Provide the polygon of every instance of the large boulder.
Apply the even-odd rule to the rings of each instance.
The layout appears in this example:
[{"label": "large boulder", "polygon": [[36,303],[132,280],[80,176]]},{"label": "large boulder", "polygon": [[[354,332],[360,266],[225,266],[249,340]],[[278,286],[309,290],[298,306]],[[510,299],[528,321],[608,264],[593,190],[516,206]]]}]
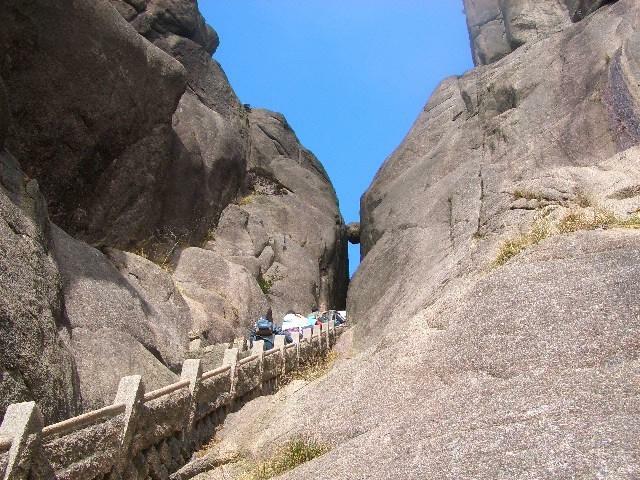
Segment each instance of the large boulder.
[{"label": "large boulder", "polygon": [[[25,176],[20,170],[17,161],[0,146],[0,375],[0,420],[10,403],[36,400],[48,424],[58,421],[78,413],[80,409],[80,396],[75,362],[72,354],[60,338],[59,331],[68,329],[63,307],[61,278],[51,254],[49,224],[45,203],[36,181]],[[6,120],[7,109],[0,100],[0,125]]]},{"label": "large boulder", "polygon": [[537,41],[560,31],[571,23],[579,21],[605,4],[613,2],[605,0],[548,0],[544,1],[532,0],[463,0],[471,42],[473,58],[476,65],[485,65],[497,61],[524,44]]},{"label": "large boulder", "polygon": [[177,243],[181,246],[201,246],[209,233],[215,226],[222,211],[237,195],[244,182],[248,152],[248,134],[247,113],[231,87],[223,70],[211,56],[219,44],[217,33],[206,24],[197,7],[197,2],[190,0],[156,0],[123,2],[111,0],[142,36],[180,62],[185,69],[188,87],[181,98],[172,119],[172,123],[176,138],[171,150],[172,161],[167,170],[167,182],[163,196],[160,220],[155,231],[147,239],[146,246],[154,257],[163,255]]},{"label": "large boulder", "polygon": [[174,281],[190,307],[193,320],[193,330],[202,336],[211,343],[223,342],[246,336],[248,327],[267,312],[268,304],[254,277],[242,266],[231,262],[214,252],[196,247],[184,249],[180,254],[174,274]]},{"label": "large boulder", "polygon": [[0,47],[5,53],[0,60],[0,69],[10,95],[10,106],[14,119],[6,147],[17,157],[28,175],[38,179],[48,202],[52,220],[73,234],[95,243],[128,246],[145,237],[157,227],[168,166],[172,160],[171,150],[174,140],[171,124],[172,115],[185,88],[185,71],[181,64],[142,38],[116,11],[107,0],[85,1],[64,0],[59,2],[8,0],[0,4],[0,15],[4,26],[0,34]]},{"label": "large boulder", "polygon": [[303,147],[283,116],[266,110],[255,109],[250,112],[251,138],[251,152],[244,195],[236,205],[230,205],[224,212],[216,229],[205,247],[248,269],[258,281],[272,308],[276,319],[281,318],[289,310],[306,313],[314,309],[343,308],[348,281],[346,231],[333,188],[322,165],[313,154]]},{"label": "large boulder", "polygon": [[223,210],[236,196],[244,181],[248,151],[248,117],[218,63],[210,57],[218,44],[217,33],[205,23],[194,0],[109,1],[40,3],[11,0],[0,5],[0,14],[6,26],[0,34],[0,45],[7,54],[0,61],[0,71],[6,78],[16,123],[8,139],[10,150],[20,159],[28,174],[42,182],[53,221],[74,236],[96,246],[111,246],[126,250],[144,248],[153,259],[161,259],[178,246],[201,245]]},{"label": "large boulder", "polygon": [[84,409],[96,408],[112,401],[121,376],[144,373],[146,388],[157,388],[173,381],[181,364],[188,339],[190,320],[185,303],[173,286],[166,272],[156,265],[132,255],[114,251],[109,252],[116,265],[101,252],[71,237],[53,225],[54,252],[63,279],[64,301],[68,324],[66,339],[78,360],[80,383]]}]

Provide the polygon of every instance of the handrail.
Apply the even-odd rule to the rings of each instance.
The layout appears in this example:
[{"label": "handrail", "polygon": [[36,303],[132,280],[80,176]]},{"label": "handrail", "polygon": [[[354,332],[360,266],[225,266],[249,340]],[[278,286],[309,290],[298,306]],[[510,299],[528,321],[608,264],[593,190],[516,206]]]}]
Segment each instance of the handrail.
[{"label": "handrail", "polygon": [[280,351],[280,348],[278,347],[274,347],[273,349],[269,350],[264,353],[264,357],[270,356],[271,355]]},{"label": "handrail", "polygon": [[231,369],[231,365],[226,365],[216,369],[208,371],[202,374],[201,379],[202,380],[204,380],[225,372],[230,370]]},{"label": "handrail", "polygon": [[68,430],[83,427],[92,423],[99,419],[102,419],[106,417],[114,417],[119,414],[125,412],[126,406],[124,403],[112,405],[77,416],[45,427],[42,430],[42,434],[45,438],[53,435],[68,431]]},{"label": "handrail", "polygon": [[296,344],[294,343],[290,343],[292,344],[288,344],[285,346],[285,350],[286,350],[296,347]]},{"label": "handrail", "polygon": [[240,366],[248,363],[259,358],[259,354],[255,354],[238,361],[238,365],[240,365]]},{"label": "handrail", "polygon": [[8,436],[1,436],[0,439],[0,451],[6,451],[10,449],[13,443],[13,438]]},{"label": "handrail", "polygon": [[190,380],[183,380],[178,382],[161,388],[147,393],[144,396],[144,402],[154,400],[162,396],[167,395],[183,388],[190,384]]}]

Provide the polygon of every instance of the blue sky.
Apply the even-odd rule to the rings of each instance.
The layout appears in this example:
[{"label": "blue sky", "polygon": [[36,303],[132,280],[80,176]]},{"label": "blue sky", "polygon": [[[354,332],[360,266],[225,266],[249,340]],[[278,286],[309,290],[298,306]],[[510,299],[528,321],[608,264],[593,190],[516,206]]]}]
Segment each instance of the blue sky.
[{"label": "blue sky", "polygon": [[[460,74],[473,67],[461,0],[199,0],[199,6],[206,19],[218,32],[222,43],[214,56],[222,65],[242,102],[283,113],[304,145],[315,153],[327,170],[336,189],[345,221],[357,221],[359,217],[359,201],[382,162],[401,142],[435,87],[446,76]],[[359,260],[358,247],[350,247],[351,272],[355,270]]]}]

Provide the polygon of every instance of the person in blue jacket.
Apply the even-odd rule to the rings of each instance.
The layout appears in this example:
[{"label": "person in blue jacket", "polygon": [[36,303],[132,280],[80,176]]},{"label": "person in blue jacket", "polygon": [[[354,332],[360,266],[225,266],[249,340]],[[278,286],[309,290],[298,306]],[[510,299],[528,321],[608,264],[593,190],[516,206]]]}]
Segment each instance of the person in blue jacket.
[{"label": "person in blue jacket", "polygon": [[275,344],[275,336],[285,334],[285,343],[289,344],[293,342],[291,335],[282,331],[281,328],[274,324],[272,310],[270,307],[265,316],[259,317],[250,333],[250,344],[253,345],[253,341],[258,340],[264,340],[264,350],[271,350]]}]

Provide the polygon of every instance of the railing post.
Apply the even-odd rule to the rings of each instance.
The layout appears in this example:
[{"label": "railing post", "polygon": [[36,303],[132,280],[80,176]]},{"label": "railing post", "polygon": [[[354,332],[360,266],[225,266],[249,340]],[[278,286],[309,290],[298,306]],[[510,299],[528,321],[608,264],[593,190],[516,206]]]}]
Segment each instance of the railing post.
[{"label": "railing post", "polygon": [[12,444],[9,451],[9,456],[3,480],[26,480],[29,476],[34,455],[36,454],[41,440],[41,433],[43,426],[43,419],[40,411],[35,402],[23,402],[25,403],[12,404],[8,406],[2,423],[0,427],[0,436],[12,437]]},{"label": "railing post", "polygon": [[257,355],[259,364],[259,380],[260,378],[258,390],[262,396],[263,393],[263,387],[264,365],[264,340],[254,340],[251,352],[251,355]]},{"label": "railing post", "polygon": [[229,403],[229,407],[232,411],[236,395],[236,389],[238,381],[238,371],[237,373],[239,354],[239,350],[236,348],[231,348],[224,351],[223,365],[231,365],[231,372],[230,370],[231,379],[230,396]]},{"label": "railing post", "polygon": [[330,350],[331,346],[330,331],[328,322],[324,322],[323,324],[322,322],[322,333],[326,344],[326,348],[327,352]]},{"label": "railing post", "polygon": [[328,324],[329,335],[330,343],[330,348],[334,346],[336,342],[335,322],[334,320],[330,320]]},{"label": "railing post", "polygon": [[276,377],[278,386],[279,388],[280,380],[286,373],[286,359],[285,355],[286,335],[275,335],[274,343],[274,347],[278,348],[281,362],[280,361],[280,366],[278,374]]},{"label": "railing post", "polygon": [[121,378],[115,399],[113,404],[126,404],[125,408],[123,426],[120,439],[120,456],[115,463],[115,470],[121,474],[126,468],[127,462],[131,459],[129,453],[137,425],[139,410],[144,398],[145,390],[144,384],[140,375],[134,375]]},{"label": "railing post", "polygon": [[181,380],[189,380],[190,402],[188,416],[183,431],[183,437],[185,444],[190,444],[198,407],[198,394],[200,386],[202,372],[201,361],[200,359],[189,359],[184,361],[181,373]]},{"label": "railing post", "polygon": [[298,370],[300,366],[300,347],[301,337],[300,332],[295,332],[291,334],[293,341],[296,346],[296,356],[295,369]]},{"label": "railing post", "polygon": [[[313,354],[312,334],[313,332],[312,328],[305,328],[303,331],[303,340],[306,344],[303,350],[300,346],[299,364],[301,363],[305,364]],[[302,357],[303,351],[306,355],[303,359]]]},{"label": "railing post", "polygon": [[322,349],[321,326],[317,325],[313,326],[312,338],[313,354],[314,356],[320,354]]}]

